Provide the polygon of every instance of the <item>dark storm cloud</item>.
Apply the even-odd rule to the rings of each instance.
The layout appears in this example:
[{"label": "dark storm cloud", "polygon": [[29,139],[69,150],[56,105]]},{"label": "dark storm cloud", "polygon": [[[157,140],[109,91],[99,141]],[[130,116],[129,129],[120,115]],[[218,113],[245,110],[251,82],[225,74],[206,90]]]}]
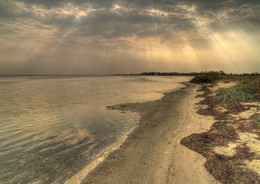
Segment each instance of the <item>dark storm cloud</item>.
[{"label": "dark storm cloud", "polygon": [[257,0],[223,0],[207,1],[209,0],[188,0],[189,3],[192,4],[198,5],[198,7],[202,10],[216,10],[214,11],[220,10],[226,8],[235,8],[239,7],[243,5],[250,5],[254,6],[255,5],[259,5],[259,1]]},{"label": "dark storm cloud", "polygon": [[0,1],[0,21],[6,19],[11,19],[16,17],[16,15],[13,9],[12,8],[12,3],[11,3],[8,1]]},{"label": "dark storm cloud", "polygon": [[30,4],[39,5],[44,6],[50,8],[61,6],[67,3],[71,3],[77,5],[88,4],[93,6],[94,7],[105,7],[112,6],[118,0],[43,0],[20,0],[23,2]]},{"label": "dark storm cloud", "polygon": [[[229,62],[229,68],[233,67],[234,63],[244,68],[248,67],[251,71],[259,66],[259,57],[254,53],[259,53],[260,29],[260,0],[254,0],[0,0],[0,72],[10,73],[11,68],[13,72],[26,68],[25,73],[29,73],[38,68],[38,73],[46,73],[50,70],[63,73],[64,62],[69,70],[77,70],[94,72],[91,69],[103,66],[100,62],[105,61],[107,67],[111,65],[120,68],[123,61],[139,61],[131,65],[137,70],[140,65],[147,66],[153,62],[157,62],[156,66],[163,66],[163,59],[166,71],[177,68],[168,68],[180,63],[185,69],[197,65],[201,65],[203,70],[209,69],[203,66],[212,66],[212,60],[217,61],[215,67],[221,59],[225,63]],[[252,67],[247,64],[250,59]],[[152,70],[155,68],[146,68],[146,70]]]},{"label": "dark storm cloud", "polygon": [[[18,22],[22,20],[39,24],[51,26],[56,30],[56,35],[60,37],[78,38],[85,37],[89,38],[98,36],[107,40],[125,36],[148,37],[154,36],[161,37],[163,41],[166,37],[171,38],[176,38],[176,43],[180,37],[186,36],[189,41],[196,34],[196,40],[201,37],[207,37],[206,32],[201,32],[200,25],[202,23],[209,28],[221,31],[225,31],[230,26],[236,26],[240,24],[249,24],[254,26],[258,26],[260,22],[259,4],[259,0],[220,0],[216,1],[202,0],[116,0],[36,0],[22,0],[18,1],[12,0],[0,1],[0,12],[1,22],[7,22],[14,21]],[[185,34],[177,35],[184,30]],[[89,12],[85,13],[88,7]],[[81,11],[83,14],[79,14]]]},{"label": "dark storm cloud", "polygon": [[190,5],[196,5],[199,9],[204,10],[219,10],[225,8],[236,8],[242,5],[259,5],[259,1],[257,0],[215,0],[211,1],[207,0],[184,0],[186,1],[180,0],[105,0],[107,1],[101,0],[43,0],[20,0],[20,2],[22,2],[30,4],[39,5],[51,8],[54,7],[61,6],[67,3],[72,3],[76,5],[88,4],[93,6],[96,7],[109,7],[116,3],[119,4],[129,7],[141,8],[154,7],[162,7],[166,9],[169,7],[183,4]]},{"label": "dark storm cloud", "polygon": [[145,13],[138,10],[133,10],[129,12],[126,12],[122,15],[114,12],[108,11],[96,12],[92,13],[88,16],[81,19],[79,24],[81,25],[80,27],[81,31],[85,32],[86,35],[93,35],[97,34],[118,37],[116,36],[120,36],[132,34],[144,36],[149,36],[153,35],[156,36],[156,34],[161,35],[164,33],[166,34],[169,31],[173,31],[174,26],[177,30],[189,29],[195,27],[195,26],[190,19],[183,17],[179,17],[174,15],[166,16],[153,16]]}]

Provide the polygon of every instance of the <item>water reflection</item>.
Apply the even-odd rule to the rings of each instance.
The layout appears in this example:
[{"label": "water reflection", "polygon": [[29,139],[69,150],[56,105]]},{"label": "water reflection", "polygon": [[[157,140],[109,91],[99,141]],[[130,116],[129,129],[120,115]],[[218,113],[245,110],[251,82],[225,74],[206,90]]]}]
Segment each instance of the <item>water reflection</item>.
[{"label": "water reflection", "polygon": [[133,102],[139,102],[157,99],[163,95],[159,92],[165,91],[183,86],[179,82],[188,80],[187,78],[147,77],[92,77],[70,78],[36,78],[29,77],[25,78],[0,78],[0,161],[0,181],[4,183],[27,183],[31,182],[46,183],[62,183],[78,171],[88,163],[100,152],[113,142],[116,142],[121,135],[127,132],[135,126],[139,118],[137,114],[128,112],[123,114],[115,111],[110,111],[106,110],[106,106],[120,103]]}]

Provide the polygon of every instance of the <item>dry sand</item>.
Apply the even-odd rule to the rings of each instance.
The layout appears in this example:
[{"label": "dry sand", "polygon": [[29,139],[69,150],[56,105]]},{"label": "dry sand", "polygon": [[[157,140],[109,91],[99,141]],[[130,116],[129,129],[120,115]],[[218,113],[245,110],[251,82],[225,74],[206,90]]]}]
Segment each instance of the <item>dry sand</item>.
[{"label": "dry sand", "polygon": [[205,158],[198,154],[181,145],[180,140],[184,137],[194,133],[208,130],[213,122],[213,118],[198,115],[196,111],[198,107],[195,105],[200,99],[194,97],[199,93],[196,86],[192,85],[177,91],[166,93],[164,97],[159,100],[150,102],[119,105],[114,106],[109,108],[123,111],[128,110],[140,113],[141,117],[140,124],[138,127],[117,150],[109,154],[109,156],[83,179],[81,183],[110,184],[126,184],[130,183],[139,184],[155,184],[172,183],[189,184],[218,183],[206,170],[204,166]]}]

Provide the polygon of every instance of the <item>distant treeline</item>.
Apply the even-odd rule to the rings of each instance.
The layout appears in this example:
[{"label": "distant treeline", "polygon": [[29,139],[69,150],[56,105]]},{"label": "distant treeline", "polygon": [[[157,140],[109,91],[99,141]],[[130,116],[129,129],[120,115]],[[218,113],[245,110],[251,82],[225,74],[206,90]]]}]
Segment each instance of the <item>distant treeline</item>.
[{"label": "distant treeline", "polygon": [[142,72],[144,73],[134,74],[128,74],[131,75],[138,75],[153,76],[194,76],[198,74],[198,73],[195,72],[187,73],[171,72]]},{"label": "distant treeline", "polygon": [[260,73],[257,72],[253,73],[249,73],[237,74],[229,73],[227,74],[222,71],[207,71],[203,72],[150,72],[136,73],[128,74],[126,75],[148,76],[195,76],[199,75],[212,73],[215,74],[230,76],[260,76]]}]

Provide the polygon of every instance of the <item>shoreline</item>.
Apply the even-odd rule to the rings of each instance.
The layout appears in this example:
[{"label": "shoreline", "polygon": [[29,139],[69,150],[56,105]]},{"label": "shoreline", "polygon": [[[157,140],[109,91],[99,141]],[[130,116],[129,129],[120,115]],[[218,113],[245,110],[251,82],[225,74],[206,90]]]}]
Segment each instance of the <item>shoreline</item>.
[{"label": "shoreline", "polygon": [[[148,101],[133,102],[121,103],[113,105],[106,106],[107,111],[108,110],[114,110],[119,112],[117,113],[124,113],[127,111],[129,112],[138,114],[139,118],[138,123],[127,132],[121,136],[118,140],[107,147],[102,151],[96,155],[94,159],[80,170],[64,182],[66,184],[74,184],[81,183],[82,179],[86,177],[93,170],[99,165],[113,152],[120,148],[132,133],[139,127],[140,123],[141,112],[137,110],[130,109],[129,110],[127,106],[131,104],[140,104],[149,102],[158,101],[165,96],[166,93],[171,93],[182,89],[186,87],[187,87],[187,82],[178,82],[181,86],[170,89],[170,90],[158,92],[159,94],[160,92],[161,96],[162,97]],[[126,110],[122,108],[127,107]]]},{"label": "shoreline", "polygon": [[[125,142],[116,150],[110,153],[107,158],[90,172],[80,183],[170,183],[181,183],[189,181],[193,183],[218,183],[206,170],[203,165],[205,161],[203,157],[185,147],[180,144],[180,139],[197,131],[200,132],[210,127],[211,123],[198,124],[190,121],[196,114],[194,107],[196,102],[195,96],[198,94],[196,86],[189,84],[185,87],[175,91],[165,93],[161,99],[153,101],[141,103],[120,104],[108,107],[110,109],[125,111],[139,112],[141,117],[139,125],[133,132],[129,134]],[[196,117],[194,121],[200,120]]]}]

